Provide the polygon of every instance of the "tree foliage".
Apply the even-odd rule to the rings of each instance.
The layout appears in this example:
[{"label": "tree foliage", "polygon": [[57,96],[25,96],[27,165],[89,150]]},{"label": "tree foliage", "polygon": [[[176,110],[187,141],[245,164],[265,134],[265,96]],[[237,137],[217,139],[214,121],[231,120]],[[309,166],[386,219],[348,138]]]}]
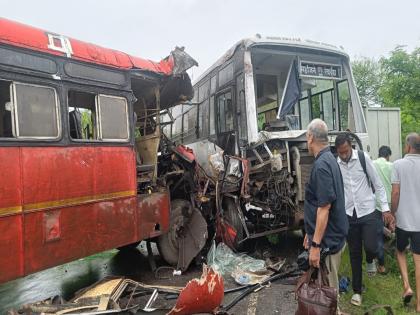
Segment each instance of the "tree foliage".
[{"label": "tree foliage", "polygon": [[401,121],[403,137],[408,133],[413,131],[420,132],[420,48],[415,49],[412,53],[407,53],[402,47],[398,47],[392,51],[390,57],[381,59],[381,64],[384,74],[384,82],[379,91],[381,97],[385,106],[392,107],[400,107],[401,111]]},{"label": "tree foliage", "polygon": [[398,45],[389,55],[378,60],[363,58],[356,60],[352,63],[353,72],[362,104],[368,106],[379,104],[386,107],[399,107],[401,110],[401,118],[402,134],[403,140],[408,133],[413,131],[420,132],[420,48],[414,49],[411,53],[406,51],[404,47]]},{"label": "tree foliage", "polygon": [[352,66],[353,74],[355,78],[357,87],[362,105],[367,106],[372,106],[378,104],[380,104],[381,100],[379,94],[379,90],[383,82],[383,75],[381,65],[377,60],[369,58],[364,57],[353,61]]}]

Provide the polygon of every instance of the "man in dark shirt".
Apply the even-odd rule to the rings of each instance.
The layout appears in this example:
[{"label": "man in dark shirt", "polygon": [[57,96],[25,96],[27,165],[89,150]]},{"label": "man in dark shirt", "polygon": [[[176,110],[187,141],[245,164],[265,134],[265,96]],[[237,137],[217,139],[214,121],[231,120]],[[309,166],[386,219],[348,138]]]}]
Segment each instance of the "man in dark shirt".
[{"label": "man in dark shirt", "polygon": [[341,254],[344,249],[348,230],[348,221],[345,210],[344,189],[341,173],[338,165],[336,159],[330,151],[328,140],[328,128],[324,121],[315,118],[308,126],[307,131],[307,140],[309,152],[315,156],[315,160],[309,181],[305,191],[304,216],[306,236],[304,243],[304,247],[309,249],[309,262],[311,266],[319,267],[320,261],[320,252],[321,248],[329,250],[329,254],[326,259],[326,264],[329,271],[328,275],[330,286],[338,289],[338,270],[341,260]]}]

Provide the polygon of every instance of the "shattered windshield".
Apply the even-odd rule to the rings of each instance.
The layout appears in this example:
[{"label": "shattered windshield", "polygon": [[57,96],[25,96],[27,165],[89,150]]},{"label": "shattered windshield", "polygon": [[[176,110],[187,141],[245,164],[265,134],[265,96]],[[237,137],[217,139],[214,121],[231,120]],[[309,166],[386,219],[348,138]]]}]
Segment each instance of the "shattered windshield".
[{"label": "shattered windshield", "polygon": [[286,121],[290,129],[305,129],[311,120],[315,118],[321,118],[326,122],[330,130],[345,130],[351,126],[353,113],[348,82],[340,63],[332,64],[301,61],[299,56],[274,54],[265,53],[253,54],[254,77],[258,131],[271,127],[281,120]]}]

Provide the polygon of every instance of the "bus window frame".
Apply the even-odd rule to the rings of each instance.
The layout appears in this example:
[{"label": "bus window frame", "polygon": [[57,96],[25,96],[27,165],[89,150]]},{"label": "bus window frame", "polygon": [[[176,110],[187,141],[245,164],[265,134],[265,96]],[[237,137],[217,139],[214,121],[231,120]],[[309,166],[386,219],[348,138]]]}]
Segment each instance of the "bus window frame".
[{"label": "bus window frame", "polygon": [[[49,85],[44,85],[29,83],[21,82],[13,80],[11,86],[11,91],[12,115],[14,119],[13,132],[16,138],[6,138],[4,139],[17,140],[35,141],[40,140],[50,140],[56,141],[61,139],[63,135],[62,121],[61,116],[61,105],[56,88]],[[54,91],[54,95],[56,112],[55,118],[57,123],[57,136],[53,137],[29,136],[19,136],[19,117],[17,109],[17,103],[16,84],[30,86],[34,87],[51,89]]]},{"label": "bus window frame", "polygon": [[[122,96],[109,95],[107,94],[100,93],[95,96],[95,104],[97,108],[97,115],[96,113],[99,128],[98,133],[98,140],[101,142],[122,142],[124,143],[129,142],[130,138],[130,123],[128,103],[128,99]],[[102,132],[101,113],[100,96],[118,99],[123,99],[125,103],[125,108],[127,127],[127,138],[123,139],[111,139],[109,138],[103,139]]]},{"label": "bus window frame", "polygon": [[[311,119],[319,118],[323,120],[324,120],[324,107],[323,94],[328,92],[331,94],[332,100],[333,120],[333,128],[329,130],[331,131],[336,130],[335,127],[337,124],[335,103],[334,100],[334,88],[335,87],[328,89],[318,92],[314,94],[310,94],[310,105]],[[320,113],[320,117],[313,117],[313,110],[312,97],[318,97],[319,95],[321,98],[320,106],[321,104]],[[300,108],[300,103],[299,106]]]},{"label": "bus window frame", "polygon": [[[342,131],[346,131],[344,130],[342,130],[341,119],[341,108],[340,99],[339,84],[345,82],[347,82],[347,88],[349,92],[350,106],[353,110],[353,102],[351,98],[349,82],[348,83],[348,78],[342,78],[344,79],[335,82],[336,91],[337,105],[337,114],[338,120],[337,118],[338,124],[338,130]],[[348,115],[349,115],[349,110],[347,114]],[[348,116],[347,118],[348,121]]]},{"label": "bus window frame", "polygon": [[[230,132],[237,132],[237,126],[235,104],[234,94],[234,90],[232,85],[229,85],[214,94],[214,108],[218,110],[214,112],[215,116],[214,121],[215,119],[215,134],[216,136],[222,134],[224,134]],[[232,112],[233,122],[233,130],[223,131],[220,130],[219,121],[219,104],[218,99],[220,96],[229,92],[231,93],[231,97],[233,113]]]},{"label": "bus window frame", "polygon": [[[125,96],[121,95],[107,94],[105,90],[101,88],[97,89],[92,86],[83,86],[83,87],[71,85],[67,85],[63,93],[66,100],[66,109],[65,114],[66,118],[67,130],[66,134],[71,144],[78,144],[82,143],[87,145],[92,144],[98,145],[103,144],[131,144],[131,140],[133,132],[131,133],[132,125],[134,125],[130,116],[133,113],[130,109],[131,104],[129,98]],[[97,131],[98,137],[97,139],[78,139],[70,137],[70,133],[69,108],[72,106],[69,106],[68,97],[70,91],[92,94],[95,96],[95,117],[97,121],[97,127],[100,123],[99,118],[99,107],[97,101],[97,97],[101,95],[119,98],[124,98],[126,101],[127,118],[128,124],[127,126],[128,130],[128,138],[123,140],[119,139],[101,139],[100,134],[101,132],[99,127]]]}]

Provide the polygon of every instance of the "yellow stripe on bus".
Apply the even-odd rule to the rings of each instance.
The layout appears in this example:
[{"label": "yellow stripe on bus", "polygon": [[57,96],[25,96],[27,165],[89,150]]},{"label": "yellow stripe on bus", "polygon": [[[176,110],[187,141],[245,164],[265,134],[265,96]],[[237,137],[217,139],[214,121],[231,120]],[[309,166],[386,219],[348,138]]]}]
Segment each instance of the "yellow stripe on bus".
[{"label": "yellow stripe on bus", "polygon": [[6,207],[0,208],[0,216],[4,216],[14,214],[21,212],[22,212],[23,209],[22,206],[16,206],[12,207]]},{"label": "yellow stripe on bus", "polygon": [[8,207],[0,208],[0,216],[3,216],[18,213],[22,211],[34,211],[53,208],[60,207],[74,206],[77,205],[102,201],[118,198],[135,196],[137,191],[131,190],[128,191],[124,191],[102,194],[87,196],[66,199],[51,201],[42,202],[36,203],[26,204],[22,206]]}]

